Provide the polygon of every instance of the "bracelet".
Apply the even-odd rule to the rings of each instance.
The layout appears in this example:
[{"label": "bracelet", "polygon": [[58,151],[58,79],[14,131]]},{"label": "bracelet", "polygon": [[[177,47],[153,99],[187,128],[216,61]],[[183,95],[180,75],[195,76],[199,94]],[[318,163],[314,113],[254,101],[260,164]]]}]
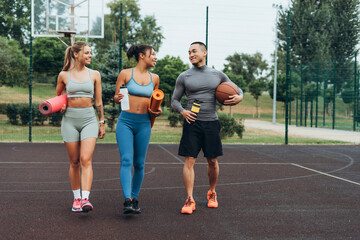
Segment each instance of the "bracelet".
[{"label": "bracelet", "polygon": [[100,123],[105,124],[105,120],[98,121],[100,122],[98,123],[102,124]]}]

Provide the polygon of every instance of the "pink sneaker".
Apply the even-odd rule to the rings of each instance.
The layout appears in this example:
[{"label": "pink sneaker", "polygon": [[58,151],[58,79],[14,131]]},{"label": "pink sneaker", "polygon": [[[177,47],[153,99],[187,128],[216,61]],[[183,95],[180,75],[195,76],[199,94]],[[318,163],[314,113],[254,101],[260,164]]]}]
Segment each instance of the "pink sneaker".
[{"label": "pink sneaker", "polygon": [[93,208],[92,204],[90,203],[88,199],[84,198],[86,199],[82,199],[81,202],[82,211],[85,212],[91,211]]},{"label": "pink sneaker", "polygon": [[78,198],[74,200],[72,210],[74,212],[82,212],[81,201],[81,200],[82,199]]}]

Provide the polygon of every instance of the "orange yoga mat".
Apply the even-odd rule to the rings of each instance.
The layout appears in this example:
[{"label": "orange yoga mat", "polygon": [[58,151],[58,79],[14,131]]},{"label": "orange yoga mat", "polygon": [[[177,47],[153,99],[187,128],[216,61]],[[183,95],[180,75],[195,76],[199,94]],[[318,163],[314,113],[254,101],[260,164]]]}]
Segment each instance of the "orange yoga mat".
[{"label": "orange yoga mat", "polygon": [[62,94],[64,95],[57,96],[53,98],[49,99],[45,101],[39,105],[39,110],[42,114],[47,115],[60,111],[64,104],[67,105],[67,94]]},{"label": "orange yoga mat", "polygon": [[[151,97],[150,104],[150,109],[153,111],[158,111],[162,102],[164,95],[163,91],[159,89],[155,89]],[[155,117],[153,117],[150,114],[151,125],[151,129],[153,126],[155,121]]]}]

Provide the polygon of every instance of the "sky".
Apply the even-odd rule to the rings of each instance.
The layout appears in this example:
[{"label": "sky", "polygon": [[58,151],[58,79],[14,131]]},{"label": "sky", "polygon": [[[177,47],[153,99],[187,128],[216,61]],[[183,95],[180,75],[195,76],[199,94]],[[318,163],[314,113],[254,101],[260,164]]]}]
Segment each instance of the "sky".
[{"label": "sky", "polygon": [[[282,5],[287,8],[289,0],[253,0],[249,1],[241,0],[183,0],[179,1],[163,0],[139,0],[141,18],[147,15],[154,16],[157,21],[157,25],[162,28],[162,33],[164,37],[162,45],[157,53],[159,60],[167,55],[181,58],[184,63],[189,63],[188,56],[189,45],[195,41],[199,41],[206,42],[206,8],[208,5],[208,65],[217,69],[222,70],[227,62],[225,58],[236,53],[242,53],[253,54],[260,52],[269,65],[273,65],[271,55],[275,50],[275,33],[276,9],[273,4]],[[106,3],[111,0],[105,0]]]}]

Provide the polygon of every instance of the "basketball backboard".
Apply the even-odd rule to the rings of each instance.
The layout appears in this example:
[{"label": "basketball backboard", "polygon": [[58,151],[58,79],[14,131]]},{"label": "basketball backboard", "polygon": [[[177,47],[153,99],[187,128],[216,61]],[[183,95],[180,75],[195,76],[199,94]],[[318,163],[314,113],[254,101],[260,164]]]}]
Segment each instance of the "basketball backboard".
[{"label": "basketball backboard", "polygon": [[94,38],[104,38],[104,0],[32,0],[31,10],[32,18],[32,22],[31,24],[32,28],[31,32],[33,37],[57,37],[71,34],[77,37]]}]

